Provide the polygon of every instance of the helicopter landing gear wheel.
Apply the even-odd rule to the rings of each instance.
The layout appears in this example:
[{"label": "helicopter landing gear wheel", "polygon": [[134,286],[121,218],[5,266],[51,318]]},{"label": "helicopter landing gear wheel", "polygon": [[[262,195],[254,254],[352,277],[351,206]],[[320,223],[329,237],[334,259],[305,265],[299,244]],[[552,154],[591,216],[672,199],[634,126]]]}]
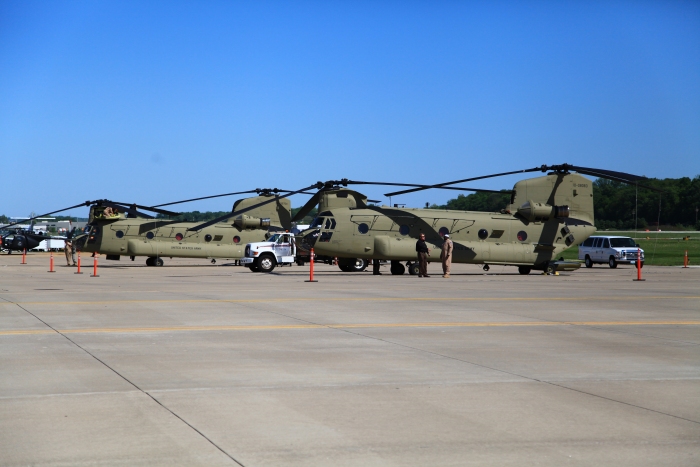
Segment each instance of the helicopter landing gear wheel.
[{"label": "helicopter landing gear wheel", "polygon": [[159,257],[148,257],[146,261],[146,265],[149,266],[163,266],[164,264],[163,260]]},{"label": "helicopter landing gear wheel", "polygon": [[613,269],[617,267],[617,262],[614,257],[615,256],[610,256],[609,261],[608,260],[609,267]]},{"label": "helicopter landing gear wheel", "polygon": [[405,266],[398,261],[391,261],[390,271],[392,275],[403,275],[405,272]]},{"label": "helicopter landing gear wheel", "polygon": [[407,265],[409,274],[412,275],[418,275],[418,274],[420,271],[420,267],[418,263],[410,263],[410,261]]},{"label": "helicopter landing gear wheel", "polygon": [[585,258],[585,267],[587,268],[591,268],[593,267],[593,263],[589,255],[586,255]]},{"label": "helicopter landing gear wheel", "polygon": [[344,272],[361,272],[365,270],[368,264],[367,260],[359,258],[355,259],[351,259],[339,262],[338,267]]},{"label": "helicopter landing gear wheel", "polygon": [[358,258],[351,264],[350,268],[351,272],[360,272],[364,271],[367,267],[369,262],[365,259]]},{"label": "helicopter landing gear wheel", "polygon": [[260,272],[269,273],[273,271],[276,265],[276,262],[273,256],[266,254],[258,259],[258,265]]},{"label": "helicopter landing gear wheel", "polygon": [[526,266],[519,266],[518,269],[519,274],[523,275],[527,275],[530,274],[531,270],[531,268]]},{"label": "helicopter landing gear wheel", "polygon": [[483,267],[483,270],[486,272],[488,272],[490,269],[489,265],[487,264],[486,263]]},{"label": "helicopter landing gear wheel", "polygon": [[556,269],[555,265],[549,262],[548,261],[545,265],[544,270],[547,275],[552,275],[554,274]]}]

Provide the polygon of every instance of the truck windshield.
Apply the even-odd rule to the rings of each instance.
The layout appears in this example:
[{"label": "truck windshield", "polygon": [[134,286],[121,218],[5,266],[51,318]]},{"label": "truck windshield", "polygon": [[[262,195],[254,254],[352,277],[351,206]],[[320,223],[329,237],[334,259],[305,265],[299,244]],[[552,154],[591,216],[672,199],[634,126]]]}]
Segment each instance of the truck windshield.
[{"label": "truck windshield", "polygon": [[636,247],[636,245],[633,239],[631,238],[612,238],[610,239],[611,247],[615,248],[628,247]]},{"label": "truck windshield", "polygon": [[271,242],[275,243],[279,239],[280,235],[281,234],[275,234],[266,240],[269,242]]}]

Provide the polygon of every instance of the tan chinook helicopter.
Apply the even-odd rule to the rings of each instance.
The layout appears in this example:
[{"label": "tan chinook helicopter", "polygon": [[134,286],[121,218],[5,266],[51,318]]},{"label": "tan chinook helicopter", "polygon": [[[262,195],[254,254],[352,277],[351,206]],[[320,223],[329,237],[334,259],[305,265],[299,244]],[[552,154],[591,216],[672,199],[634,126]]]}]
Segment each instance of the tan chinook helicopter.
[{"label": "tan chinook helicopter", "polygon": [[[494,213],[428,209],[411,209],[383,206],[371,206],[358,202],[356,207],[341,207],[320,211],[310,228],[299,235],[298,242],[320,254],[345,258],[362,258],[378,260],[391,260],[391,274],[404,274],[407,265],[410,274],[417,274],[415,243],[420,233],[425,234],[428,245],[435,253],[429,257],[431,261],[438,261],[444,234],[449,233],[454,245],[453,262],[479,264],[487,271],[490,265],[516,266],[521,274],[528,274],[533,270],[552,272],[559,270],[573,270],[580,267],[580,263],[556,258],[566,249],[581,243],[595,232],[592,182],[579,173],[652,188],[637,184],[644,177],[618,172],[561,164],[471,178],[429,186],[423,186],[386,194],[390,196],[432,188],[461,188],[448,185],[506,175],[540,171],[549,173],[545,176],[518,181],[512,190],[510,204],[500,211]],[[341,186],[368,183],[344,179],[326,183],[297,214],[295,218],[305,216],[321,197],[343,193]],[[377,274],[379,261],[374,261]]]},{"label": "tan chinook helicopter", "polygon": [[[146,264],[150,266],[163,266],[163,257],[172,257],[240,259],[243,255],[243,249],[246,243],[264,241],[268,232],[289,230],[291,226],[291,208],[289,200],[279,197],[276,193],[289,191],[274,189],[257,189],[246,191],[196,198],[153,206],[144,206],[104,200],[90,201],[52,212],[53,214],[82,206],[90,206],[89,219],[85,232],[74,236],[74,243],[80,251],[104,254],[108,260],[118,260],[123,256],[129,256],[132,260],[137,256],[147,256]],[[218,222],[199,229],[192,229],[197,223],[154,218],[143,210],[175,217],[179,213],[166,210],[162,207],[200,200],[255,192],[258,196],[235,201],[231,212],[225,216],[232,222]]]}]

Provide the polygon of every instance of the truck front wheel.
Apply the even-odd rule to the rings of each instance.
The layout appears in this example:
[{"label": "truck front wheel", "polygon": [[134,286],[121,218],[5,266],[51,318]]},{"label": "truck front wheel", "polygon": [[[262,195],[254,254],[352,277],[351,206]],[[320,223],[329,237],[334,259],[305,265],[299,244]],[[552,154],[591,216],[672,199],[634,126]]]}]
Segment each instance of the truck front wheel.
[{"label": "truck front wheel", "polygon": [[270,255],[262,255],[258,260],[258,265],[260,272],[269,273],[273,271],[276,266],[276,261],[274,257]]}]

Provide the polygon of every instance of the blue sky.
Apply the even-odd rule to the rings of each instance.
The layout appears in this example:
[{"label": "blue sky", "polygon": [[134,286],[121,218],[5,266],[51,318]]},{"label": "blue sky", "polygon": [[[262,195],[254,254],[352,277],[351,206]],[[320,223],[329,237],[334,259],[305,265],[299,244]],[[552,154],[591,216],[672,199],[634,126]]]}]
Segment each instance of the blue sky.
[{"label": "blue sky", "polygon": [[[44,212],[96,198],[152,204],[258,187],[300,188],[316,181],[346,177],[359,180],[430,183],[562,162],[659,177],[700,175],[700,2],[392,2],[159,2],[137,1],[41,2],[0,0],[0,150],[4,191],[0,214],[21,215]],[[414,206],[447,201],[455,192],[432,190],[391,200]],[[182,210],[226,210],[235,198],[181,205]],[[510,188],[520,177],[509,177],[472,184],[484,188]],[[378,200],[390,189],[368,188],[361,191]],[[292,200],[297,207],[308,199],[300,195]]]}]

